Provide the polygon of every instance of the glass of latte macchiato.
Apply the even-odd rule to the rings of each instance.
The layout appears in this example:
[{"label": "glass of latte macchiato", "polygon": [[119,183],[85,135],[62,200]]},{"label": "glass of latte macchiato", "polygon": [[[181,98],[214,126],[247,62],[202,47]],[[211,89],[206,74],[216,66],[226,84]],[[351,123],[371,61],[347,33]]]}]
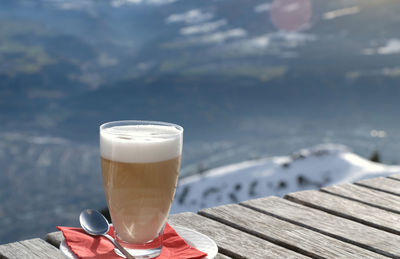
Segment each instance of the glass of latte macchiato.
[{"label": "glass of latte macchiato", "polygon": [[117,121],[106,123],[100,126],[100,149],[102,172],[105,194],[117,241],[129,252],[137,258],[150,258],[158,256],[161,252],[162,246],[162,236],[169,213],[176,189],[180,165],[182,149],[183,128],[174,124],[161,122],[143,121]]}]

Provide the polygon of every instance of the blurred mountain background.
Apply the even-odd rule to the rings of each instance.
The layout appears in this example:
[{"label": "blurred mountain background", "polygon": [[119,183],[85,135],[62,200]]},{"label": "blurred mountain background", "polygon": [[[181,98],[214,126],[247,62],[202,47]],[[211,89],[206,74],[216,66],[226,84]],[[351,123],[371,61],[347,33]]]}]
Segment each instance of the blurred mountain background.
[{"label": "blurred mountain background", "polygon": [[400,125],[397,118],[399,108],[400,48],[400,3],[395,0],[332,0],[328,1],[294,0],[183,0],[0,0],[0,164],[2,168],[0,175],[0,243],[39,236],[55,230],[55,225],[76,225],[79,212],[86,207],[99,208],[105,205],[98,159],[98,127],[103,122],[122,119],[140,119],[170,121],[185,127],[184,157],[182,167],[182,177],[229,163],[275,155],[285,155],[311,145],[330,142],[345,144],[365,158],[378,149],[384,163],[398,163],[400,150]]}]

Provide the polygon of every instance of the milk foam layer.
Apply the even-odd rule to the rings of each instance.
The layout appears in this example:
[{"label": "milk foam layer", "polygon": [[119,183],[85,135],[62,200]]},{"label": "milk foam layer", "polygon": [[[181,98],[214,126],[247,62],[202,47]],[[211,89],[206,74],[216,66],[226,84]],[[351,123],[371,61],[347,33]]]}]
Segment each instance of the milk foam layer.
[{"label": "milk foam layer", "polygon": [[139,163],[158,162],[168,160],[181,155],[182,149],[182,131],[172,126],[148,125],[134,125],[130,126],[116,126],[100,130],[100,153],[103,158],[115,161],[129,163]]}]

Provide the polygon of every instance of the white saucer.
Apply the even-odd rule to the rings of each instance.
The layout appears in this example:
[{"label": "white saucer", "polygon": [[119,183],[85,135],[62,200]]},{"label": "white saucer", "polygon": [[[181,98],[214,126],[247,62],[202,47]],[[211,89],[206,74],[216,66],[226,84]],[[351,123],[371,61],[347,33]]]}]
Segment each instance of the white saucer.
[{"label": "white saucer", "polygon": [[[179,226],[172,226],[178,234],[191,246],[199,250],[208,254],[208,256],[203,259],[210,259],[215,258],[218,252],[218,248],[215,242],[207,236],[191,229]],[[60,251],[68,258],[75,259],[79,259],[69,248],[66,243],[65,239],[63,239],[60,245]]]}]

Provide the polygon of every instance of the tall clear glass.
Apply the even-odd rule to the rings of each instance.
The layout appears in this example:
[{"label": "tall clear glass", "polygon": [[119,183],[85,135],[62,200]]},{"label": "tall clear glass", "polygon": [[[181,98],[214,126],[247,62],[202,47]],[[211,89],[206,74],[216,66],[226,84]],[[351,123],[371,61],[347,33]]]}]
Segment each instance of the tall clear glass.
[{"label": "tall clear glass", "polygon": [[161,253],[162,245],[162,235],[175,193],[179,172],[182,151],[183,133],[183,128],[174,124],[162,122],[129,120],[131,121],[118,121],[106,123],[100,126],[100,149],[102,173],[105,193],[117,240],[127,251],[137,258],[152,258],[157,256]]}]

